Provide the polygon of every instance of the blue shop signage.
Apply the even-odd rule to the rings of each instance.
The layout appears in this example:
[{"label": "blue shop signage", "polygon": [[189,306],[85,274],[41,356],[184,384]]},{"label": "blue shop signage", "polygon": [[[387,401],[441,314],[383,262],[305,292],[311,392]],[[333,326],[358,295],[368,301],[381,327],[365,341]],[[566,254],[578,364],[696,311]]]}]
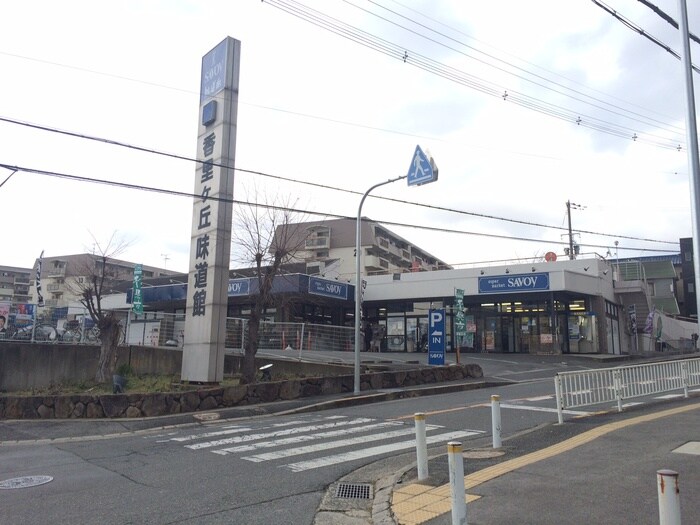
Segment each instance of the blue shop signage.
[{"label": "blue shop signage", "polygon": [[335,298],[340,299],[347,300],[348,296],[348,286],[347,284],[314,277],[309,277],[309,293],[312,294]]},{"label": "blue shop signage", "polygon": [[428,365],[445,365],[445,348],[446,344],[445,321],[445,309],[430,309],[429,314],[428,351]]},{"label": "blue shop signage", "polygon": [[539,291],[549,290],[549,273],[531,273],[529,274],[520,274],[484,277],[479,277],[478,282],[478,292],[481,294],[518,292]]},{"label": "blue shop signage", "polygon": [[228,296],[241,296],[250,295],[250,282],[247,278],[245,279],[230,279],[228,283]]}]

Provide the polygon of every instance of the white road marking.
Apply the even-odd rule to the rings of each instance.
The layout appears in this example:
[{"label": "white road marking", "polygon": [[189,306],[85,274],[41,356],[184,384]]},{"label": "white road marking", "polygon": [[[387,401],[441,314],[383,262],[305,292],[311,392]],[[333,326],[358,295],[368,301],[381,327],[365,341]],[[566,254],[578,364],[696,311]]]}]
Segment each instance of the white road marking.
[{"label": "white road marking", "polygon": [[[510,409],[523,410],[536,411],[552,413],[557,413],[557,408],[541,407],[509,404],[505,403],[501,403],[501,408],[506,408]],[[573,415],[590,415],[590,412],[567,410],[563,410],[563,413]]]},{"label": "white road marking", "polygon": [[661,396],[656,396],[654,399],[666,400],[679,398],[684,397],[684,394],[669,394]]},{"label": "white road marking", "polygon": [[[622,406],[622,408],[626,408],[636,406],[645,404],[642,402],[630,402],[628,403],[624,403]],[[613,408],[617,408],[617,405],[614,405]]]},{"label": "white road marking", "polygon": [[369,434],[369,435],[321,443],[300,447],[243,457],[241,459],[254,462],[268,461],[288,457],[312,453],[324,450],[348,446],[352,446],[369,442],[395,438],[415,433],[415,429],[410,427],[389,432]]},{"label": "white road marking", "polygon": [[[229,426],[224,430],[208,432],[201,434],[193,434],[175,438],[170,438],[174,441],[182,442],[186,441],[190,441],[198,439],[203,439],[225,435],[229,435],[253,430],[253,427],[237,426]],[[277,423],[267,426],[258,428],[258,430],[273,428],[279,428],[294,425],[308,423],[308,420],[298,420],[282,423]],[[344,418],[346,416],[339,416]]]},{"label": "white road marking", "polygon": [[[211,452],[222,455],[233,453],[251,452],[256,450],[306,442],[324,438],[331,438],[350,434],[370,431],[393,426],[402,426],[402,422],[392,421],[346,429],[336,430],[314,434],[312,435],[307,434],[269,441],[265,441],[256,443],[224,448],[225,449],[212,450]],[[441,428],[436,426],[426,425],[426,429]]]},{"label": "white road marking", "polygon": [[194,450],[215,447],[236,443],[265,439],[273,437],[284,436],[303,433],[309,433],[330,428],[335,428],[339,427],[373,422],[377,420],[370,418],[358,418],[353,420],[338,421],[334,422],[317,425],[312,425],[281,430],[277,430],[273,432],[253,434],[249,434],[218,440],[188,445],[185,447]]},{"label": "white road marking", "polygon": [[[411,440],[348,452],[347,453],[323,457],[311,460],[288,464],[283,466],[295,472],[299,472],[356,460],[375,456],[415,447],[415,439]],[[452,440],[467,437],[478,433],[474,432],[457,431],[428,437],[425,443],[432,444],[446,442]]]}]

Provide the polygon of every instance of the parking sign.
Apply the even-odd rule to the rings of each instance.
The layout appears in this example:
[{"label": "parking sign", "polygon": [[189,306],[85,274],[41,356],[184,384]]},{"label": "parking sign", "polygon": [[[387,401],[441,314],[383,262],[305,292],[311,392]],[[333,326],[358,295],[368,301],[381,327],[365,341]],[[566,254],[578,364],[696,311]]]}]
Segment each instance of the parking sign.
[{"label": "parking sign", "polygon": [[431,309],[429,312],[428,350],[428,364],[433,365],[444,365],[445,361],[445,309]]}]

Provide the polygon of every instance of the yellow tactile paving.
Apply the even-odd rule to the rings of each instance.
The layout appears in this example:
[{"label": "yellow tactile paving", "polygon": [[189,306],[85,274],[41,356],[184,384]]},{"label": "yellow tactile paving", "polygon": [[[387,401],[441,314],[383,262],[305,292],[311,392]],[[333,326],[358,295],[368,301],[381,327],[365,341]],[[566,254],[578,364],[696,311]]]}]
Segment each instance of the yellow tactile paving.
[{"label": "yellow tactile paving", "polygon": [[[609,433],[623,428],[700,408],[700,402],[677,408],[627,419],[603,425],[541,450],[509,460],[465,476],[465,489],[470,489],[507,473],[573,449]],[[395,491],[392,498],[392,510],[400,525],[418,525],[451,511],[451,496],[449,484],[433,487],[418,483],[403,486]],[[467,494],[465,499],[470,502],[481,497]]]},{"label": "yellow tactile paving", "polygon": [[435,487],[419,483],[413,483],[415,484],[406,485],[397,491],[404,494],[410,494],[415,495],[423,493],[428,491]]}]

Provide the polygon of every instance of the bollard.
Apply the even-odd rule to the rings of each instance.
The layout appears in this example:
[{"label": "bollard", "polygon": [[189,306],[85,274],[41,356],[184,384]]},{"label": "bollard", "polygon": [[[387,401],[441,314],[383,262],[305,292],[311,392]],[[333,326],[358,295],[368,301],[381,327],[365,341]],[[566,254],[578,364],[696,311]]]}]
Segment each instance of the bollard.
[{"label": "bollard", "polygon": [[659,525],[681,525],[680,504],[680,493],[677,472],[663,469],[657,471],[657,481],[659,514]]},{"label": "bollard", "polygon": [[464,469],[462,451],[462,442],[448,442],[448,462],[450,485],[452,512],[452,525],[466,525],[466,499],[465,490]]},{"label": "bollard", "polygon": [[500,395],[491,395],[492,426],[493,448],[496,449],[501,448],[502,444],[501,437],[501,423],[500,400]]},{"label": "bollard", "polygon": [[429,477],[428,468],[426,433],[426,428],[425,413],[415,413],[414,416],[416,436],[416,448],[417,462],[418,480],[421,481],[426,479]]}]

